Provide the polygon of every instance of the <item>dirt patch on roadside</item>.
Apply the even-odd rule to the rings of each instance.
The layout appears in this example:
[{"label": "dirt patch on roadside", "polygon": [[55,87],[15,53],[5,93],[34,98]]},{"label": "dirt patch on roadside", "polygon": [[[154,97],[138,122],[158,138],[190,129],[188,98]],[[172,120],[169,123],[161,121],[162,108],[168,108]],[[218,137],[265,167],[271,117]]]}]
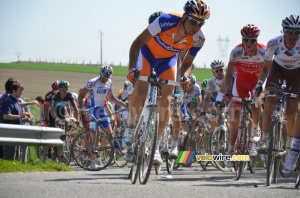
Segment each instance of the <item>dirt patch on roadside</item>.
[{"label": "dirt patch on roadside", "polygon": [[[5,93],[5,83],[7,79],[11,77],[16,79],[20,81],[23,85],[25,89],[22,98],[27,97],[33,99],[39,95],[44,97],[47,92],[51,90],[51,83],[56,80],[66,80],[70,82],[70,91],[78,93],[79,89],[85,86],[88,81],[89,80],[97,76],[99,74],[93,74],[72,72],[50,71],[25,70],[5,69],[0,69],[0,94]],[[112,76],[113,84],[113,91],[114,95],[117,95],[122,87],[127,77],[121,76]]]}]

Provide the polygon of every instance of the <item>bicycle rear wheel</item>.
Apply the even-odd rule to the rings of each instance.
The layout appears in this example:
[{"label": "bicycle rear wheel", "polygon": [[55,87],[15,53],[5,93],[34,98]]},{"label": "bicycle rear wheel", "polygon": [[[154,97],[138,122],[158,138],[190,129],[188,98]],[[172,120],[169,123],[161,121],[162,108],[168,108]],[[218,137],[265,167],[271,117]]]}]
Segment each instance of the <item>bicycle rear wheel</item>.
[{"label": "bicycle rear wheel", "polygon": [[87,131],[78,135],[74,141],[73,145],[72,146],[72,156],[76,163],[80,165],[81,167],[85,169],[90,170],[89,167],[91,163],[93,157],[92,155],[96,156],[95,157],[95,163],[99,166],[95,169],[96,171],[104,169],[111,164],[111,163],[114,158],[114,150],[112,144],[110,140],[105,134],[98,132],[91,131]]},{"label": "bicycle rear wheel", "polygon": [[271,185],[271,181],[274,175],[274,171],[275,157],[275,134],[276,134],[278,130],[277,125],[278,127],[278,121],[276,120],[277,121],[272,120],[271,128],[269,136],[269,141],[268,154],[267,171],[267,186],[269,186]]},{"label": "bicycle rear wheel", "polygon": [[149,178],[153,164],[156,147],[157,138],[158,132],[158,125],[159,119],[158,110],[157,106],[149,106],[147,110],[144,122],[145,122],[142,138],[144,137],[145,138],[141,145],[141,154],[139,159],[141,163],[141,167],[139,175],[139,180],[141,184],[146,184]]}]

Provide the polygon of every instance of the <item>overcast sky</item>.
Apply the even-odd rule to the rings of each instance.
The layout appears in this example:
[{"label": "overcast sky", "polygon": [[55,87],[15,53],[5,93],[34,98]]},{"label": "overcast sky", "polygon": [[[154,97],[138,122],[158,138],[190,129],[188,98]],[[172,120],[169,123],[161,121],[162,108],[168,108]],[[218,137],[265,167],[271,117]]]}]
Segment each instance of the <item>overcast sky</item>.
[{"label": "overcast sky", "polygon": [[[20,60],[63,61],[93,63],[100,62],[100,46],[99,31],[103,31],[103,63],[109,63],[127,65],[129,61],[129,49],[134,39],[147,27],[149,15],[156,11],[172,12],[182,14],[185,0],[90,0],[0,0],[0,62],[12,62],[17,60],[17,52],[21,53]],[[281,34],[281,20],[292,14],[300,15],[300,0],[205,0],[211,10],[211,15],[202,28],[206,35],[206,41],[204,46],[198,54],[195,60],[195,65],[203,67],[204,63],[208,67],[213,60],[221,58],[218,41],[219,35],[224,40],[227,36],[230,41],[227,48],[226,61],[233,47],[241,42],[240,28],[249,23],[255,24],[262,30],[258,41],[266,44],[268,40]],[[223,49],[225,46],[225,42],[223,42]]]}]

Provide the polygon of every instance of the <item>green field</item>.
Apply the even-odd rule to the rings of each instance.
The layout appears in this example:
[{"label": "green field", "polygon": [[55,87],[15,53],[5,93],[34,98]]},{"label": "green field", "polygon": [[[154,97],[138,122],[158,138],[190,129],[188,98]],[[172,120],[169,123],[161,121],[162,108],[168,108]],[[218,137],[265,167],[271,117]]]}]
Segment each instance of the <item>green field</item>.
[{"label": "green field", "polygon": [[[99,73],[99,68],[98,66],[78,65],[74,65],[54,64],[39,64],[31,63],[33,64],[27,63],[0,63],[0,69],[14,69],[33,70],[37,70],[58,71],[74,72],[87,73]],[[212,73],[210,69],[195,69],[194,72],[193,72],[197,79],[197,81],[201,81],[204,79],[208,79],[212,77]],[[128,67],[115,66],[114,65],[113,70],[114,68],[113,75],[118,76],[126,76],[128,72]]]}]

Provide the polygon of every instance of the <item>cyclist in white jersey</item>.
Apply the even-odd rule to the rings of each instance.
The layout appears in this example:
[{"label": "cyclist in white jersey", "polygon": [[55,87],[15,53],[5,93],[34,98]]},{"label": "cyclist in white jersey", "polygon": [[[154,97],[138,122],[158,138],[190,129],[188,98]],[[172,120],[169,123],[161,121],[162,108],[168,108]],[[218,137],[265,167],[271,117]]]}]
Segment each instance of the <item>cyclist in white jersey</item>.
[{"label": "cyclist in white jersey", "polygon": [[[196,111],[200,110],[201,100],[202,102],[201,95],[201,88],[196,82],[196,77],[192,74],[190,77],[190,82],[187,88],[186,89],[186,93],[184,93],[183,99],[183,103],[181,108],[183,115],[184,115],[183,120],[188,120],[190,116],[191,114],[191,116],[195,116],[196,112]],[[189,116],[187,109],[186,109],[189,103],[192,101],[193,97],[196,97],[197,102],[198,106],[196,109],[192,109],[190,110],[190,114]],[[183,127],[184,131],[187,131],[187,126],[185,126]]]},{"label": "cyclist in white jersey", "polygon": [[[214,76],[208,80],[206,90],[206,96],[204,100],[203,105],[204,112],[209,112],[211,113],[215,111],[213,105],[215,103],[218,92],[219,93],[222,86],[224,81],[224,69],[225,63],[221,60],[214,60],[210,65]],[[214,129],[216,122],[215,120],[211,120],[210,124],[211,126],[210,130],[211,129]]]},{"label": "cyclist in white jersey", "polygon": [[[300,93],[300,41],[299,37],[300,33],[300,22],[299,15],[291,15],[282,20],[283,35],[278,36],[268,42],[265,57],[264,66],[259,76],[259,80],[255,90],[258,95],[262,89],[262,84],[267,77],[266,88],[267,91],[278,91],[282,84],[284,79],[286,80],[286,91],[292,93]],[[286,107],[287,129],[287,135],[288,135],[286,147],[287,152],[289,155],[285,163],[286,168],[290,170],[294,167],[300,151],[300,112],[297,116],[297,120],[295,119],[299,100],[292,98],[288,98]],[[268,97],[265,102],[263,114],[263,122],[262,124],[263,136],[261,144],[264,149],[268,148],[268,140],[271,122],[271,115],[275,106],[276,98],[272,97]]]},{"label": "cyclist in white jersey", "polygon": [[[94,78],[88,81],[88,82],[84,88],[80,93],[78,98],[79,108],[81,109],[84,107],[83,100],[87,94],[88,93],[89,93],[88,102],[89,106],[87,107],[95,107],[93,111],[94,116],[98,119],[106,116],[105,108],[105,96],[107,95],[109,100],[116,104],[121,106],[125,106],[125,104],[114,96],[112,90],[112,80],[109,78],[112,76],[113,70],[111,66],[109,65],[103,65],[101,68],[100,72],[100,76]],[[101,125],[110,133],[112,132],[111,123],[110,123],[108,118],[104,119],[106,120],[101,121]],[[95,155],[91,155],[92,161],[90,167],[91,170],[96,170],[98,165],[95,162]]]}]

